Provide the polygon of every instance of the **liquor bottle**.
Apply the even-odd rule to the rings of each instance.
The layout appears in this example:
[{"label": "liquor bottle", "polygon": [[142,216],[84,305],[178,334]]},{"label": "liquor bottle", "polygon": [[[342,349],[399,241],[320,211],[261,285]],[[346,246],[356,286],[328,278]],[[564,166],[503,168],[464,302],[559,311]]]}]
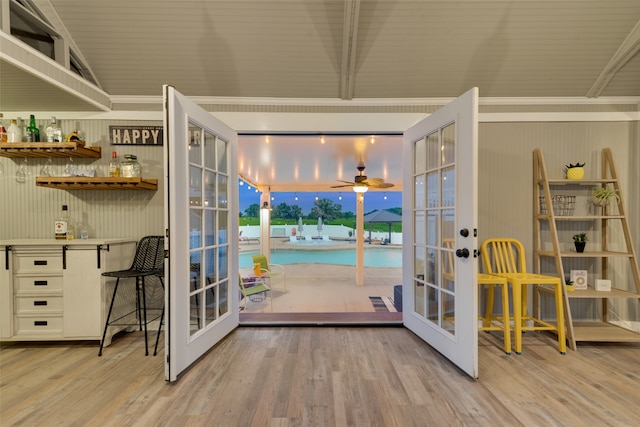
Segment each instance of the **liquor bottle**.
[{"label": "liquor bottle", "polygon": [[7,142],[8,140],[7,130],[5,126],[3,114],[1,112],[0,114],[0,142]]},{"label": "liquor bottle", "polygon": [[30,115],[30,120],[29,125],[27,128],[27,136],[28,142],[40,142],[40,132],[38,127],[36,123],[35,117],[34,115]]},{"label": "liquor bottle", "polygon": [[117,156],[117,152],[113,150],[112,154],[112,158],[110,162],[109,163],[109,177],[120,177],[121,175],[121,166]]},{"label": "liquor bottle", "polygon": [[61,127],[57,123],[55,116],[52,115],[50,124],[46,128],[46,142],[63,142],[62,133]]},{"label": "liquor bottle", "polygon": [[8,137],[7,141],[10,142],[16,143],[17,142],[22,142],[22,131],[18,125],[16,119],[11,119],[10,122],[11,123],[8,129],[7,133]]},{"label": "liquor bottle", "polygon": [[68,215],[68,205],[62,205],[62,210],[61,215],[56,218],[54,223],[55,233],[55,238],[59,240],[65,240],[68,238],[67,233],[68,235],[69,228],[71,221]]}]

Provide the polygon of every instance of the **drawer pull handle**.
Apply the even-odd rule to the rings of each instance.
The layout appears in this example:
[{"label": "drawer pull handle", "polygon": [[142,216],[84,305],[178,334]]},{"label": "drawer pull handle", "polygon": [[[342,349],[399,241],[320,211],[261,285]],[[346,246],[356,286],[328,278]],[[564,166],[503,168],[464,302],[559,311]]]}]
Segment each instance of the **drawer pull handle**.
[{"label": "drawer pull handle", "polygon": [[34,265],[39,266],[46,266],[47,264],[47,260],[34,260]]},{"label": "drawer pull handle", "polygon": [[34,282],[34,286],[46,286],[48,285],[48,281],[46,280],[37,280],[35,281]]},{"label": "drawer pull handle", "polygon": [[48,325],[48,321],[34,321],[34,326],[46,326]]},{"label": "drawer pull handle", "polygon": [[44,300],[42,301],[34,301],[34,306],[46,306],[48,305],[48,301]]}]

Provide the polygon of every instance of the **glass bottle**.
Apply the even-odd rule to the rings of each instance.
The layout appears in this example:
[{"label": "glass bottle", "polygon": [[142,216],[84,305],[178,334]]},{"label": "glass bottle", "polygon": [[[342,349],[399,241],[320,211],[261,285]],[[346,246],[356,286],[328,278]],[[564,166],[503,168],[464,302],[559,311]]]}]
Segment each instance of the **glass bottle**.
[{"label": "glass bottle", "polygon": [[16,119],[11,119],[10,122],[11,123],[8,129],[7,133],[8,137],[6,141],[15,143],[19,142],[22,142],[22,131],[18,125]]},{"label": "glass bottle", "polygon": [[8,139],[7,130],[5,126],[4,118],[2,113],[0,113],[0,142],[7,142]]},{"label": "glass bottle", "polygon": [[121,176],[130,178],[137,177],[141,177],[141,168],[139,163],[137,160],[137,156],[131,154],[127,154],[123,157],[125,157],[125,161],[121,165]]},{"label": "glass bottle", "polygon": [[62,133],[61,127],[57,123],[55,116],[52,116],[50,124],[46,128],[46,142],[63,142]]},{"label": "glass bottle", "polygon": [[38,127],[36,123],[35,117],[34,115],[30,115],[30,120],[29,124],[27,128],[27,138],[28,142],[40,142],[40,132]]},{"label": "glass bottle", "polygon": [[55,235],[56,240],[67,240],[67,235],[71,221],[68,215],[68,205],[62,205],[62,211],[60,215],[56,218],[54,223]]},{"label": "glass bottle", "polygon": [[117,152],[113,150],[112,154],[112,158],[110,162],[109,163],[109,167],[108,171],[109,177],[120,177],[121,175],[121,166],[117,156]]}]

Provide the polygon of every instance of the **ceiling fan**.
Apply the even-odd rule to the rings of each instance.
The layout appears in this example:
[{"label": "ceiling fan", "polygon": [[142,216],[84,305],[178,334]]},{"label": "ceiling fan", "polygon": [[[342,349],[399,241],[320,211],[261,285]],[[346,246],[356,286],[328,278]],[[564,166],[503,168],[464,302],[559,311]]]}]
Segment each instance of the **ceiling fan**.
[{"label": "ceiling fan", "polygon": [[383,178],[368,178],[364,173],[365,167],[364,163],[360,162],[357,167],[359,174],[355,176],[353,182],[338,180],[340,182],[345,183],[342,185],[337,185],[330,187],[333,188],[352,187],[354,191],[359,193],[363,193],[367,191],[369,187],[374,188],[389,188],[394,186],[393,184],[384,182]]}]

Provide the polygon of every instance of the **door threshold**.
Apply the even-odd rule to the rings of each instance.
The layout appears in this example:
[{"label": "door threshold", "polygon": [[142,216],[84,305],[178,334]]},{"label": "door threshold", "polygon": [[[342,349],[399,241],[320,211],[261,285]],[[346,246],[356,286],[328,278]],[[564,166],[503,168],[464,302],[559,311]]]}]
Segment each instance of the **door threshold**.
[{"label": "door threshold", "polygon": [[321,326],[325,325],[354,326],[362,325],[393,326],[403,325],[402,312],[323,312],[301,313],[249,313],[241,312],[239,319],[240,326],[254,326],[285,325],[293,326],[300,325],[312,325]]}]

